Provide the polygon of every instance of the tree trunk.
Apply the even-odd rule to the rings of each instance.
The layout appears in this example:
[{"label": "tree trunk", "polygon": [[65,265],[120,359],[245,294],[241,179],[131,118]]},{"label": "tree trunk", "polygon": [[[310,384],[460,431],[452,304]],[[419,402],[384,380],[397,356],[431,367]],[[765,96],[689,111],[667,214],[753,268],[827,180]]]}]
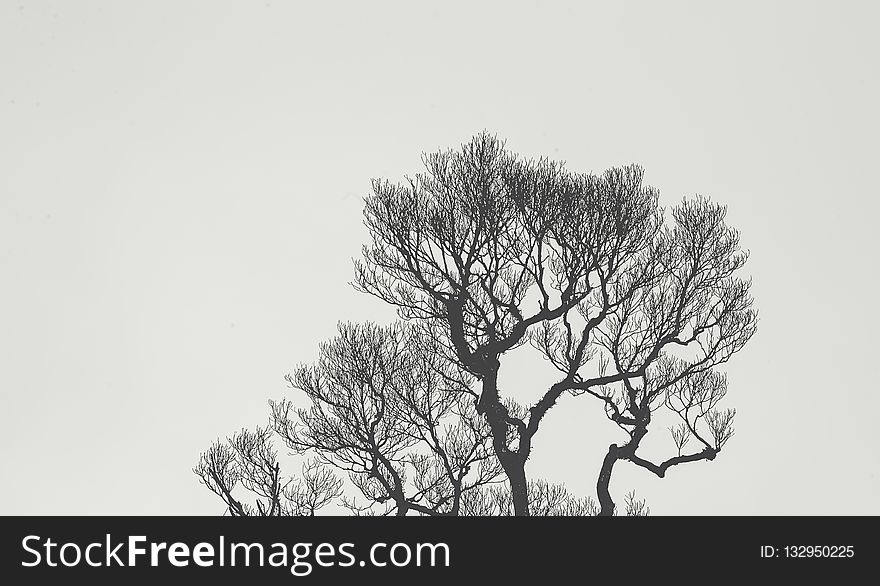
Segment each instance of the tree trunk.
[{"label": "tree trunk", "polygon": [[611,444],[602,464],[597,484],[597,493],[600,506],[599,516],[612,516],[614,513],[615,505],[611,497],[609,490],[610,481],[614,465],[619,458],[619,447],[615,444]]},{"label": "tree trunk", "polygon": [[520,462],[514,461],[504,466],[510,485],[515,516],[530,516],[528,497],[528,486],[525,471],[525,461]]},{"label": "tree trunk", "polygon": [[477,412],[485,417],[491,429],[494,449],[501,465],[508,478],[511,491],[515,516],[529,516],[528,487],[525,471],[525,463],[530,451],[530,443],[523,444],[523,437],[520,438],[520,452],[511,451],[508,447],[508,411],[501,402],[498,395],[497,382],[498,371],[500,364],[496,358],[489,363],[482,376],[482,392],[476,407]]}]

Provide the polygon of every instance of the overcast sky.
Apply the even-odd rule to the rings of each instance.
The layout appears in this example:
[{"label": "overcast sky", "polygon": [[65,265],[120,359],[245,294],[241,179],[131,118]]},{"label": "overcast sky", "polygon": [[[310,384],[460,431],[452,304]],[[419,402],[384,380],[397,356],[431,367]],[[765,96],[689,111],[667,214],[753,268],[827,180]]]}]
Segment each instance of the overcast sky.
[{"label": "overcast sky", "polygon": [[[617,466],[611,489],[618,499],[634,487],[657,514],[880,514],[877,354],[878,150],[880,89],[876,27],[880,11],[873,2],[188,2],[50,2],[1,0],[0,5],[0,324],[0,514],[220,514],[223,508],[190,470],[214,438],[266,421],[268,399],[289,395],[283,376],[298,363],[315,359],[317,343],[333,334],[338,320],[391,320],[391,309],[351,288],[352,260],[366,241],[360,208],[372,177],[397,179],[420,170],[420,153],[458,145],[483,128],[500,134],[514,152],[565,159],[571,169],[599,172],[612,165],[640,163],[666,206],[699,192],[729,206],[728,222],[740,229],[761,321],[757,336],[727,367],[731,386],[725,405],[737,407],[737,432],[717,460],[675,467],[663,481],[624,462]],[[538,437],[528,472],[592,496],[603,453],[621,434],[590,397],[568,397],[554,409]],[[553,381],[524,360],[502,372],[502,386],[534,397]],[[657,429],[648,437],[660,455],[675,450],[666,431]]]}]

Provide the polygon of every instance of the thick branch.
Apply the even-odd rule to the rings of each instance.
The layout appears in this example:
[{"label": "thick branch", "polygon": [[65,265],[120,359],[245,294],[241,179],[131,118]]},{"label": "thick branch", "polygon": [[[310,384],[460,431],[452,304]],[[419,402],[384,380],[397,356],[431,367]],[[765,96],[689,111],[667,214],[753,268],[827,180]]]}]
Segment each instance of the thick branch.
[{"label": "thick branch", "polygon": [[671,467],[679,464],[704,460],[714,460],[719,450],[707,447],[701,452],[673,457],[659,464],[655,464],[634,454],[624,457],[629,461],[652,472],[662,479],[665,475],[666,471]]}]

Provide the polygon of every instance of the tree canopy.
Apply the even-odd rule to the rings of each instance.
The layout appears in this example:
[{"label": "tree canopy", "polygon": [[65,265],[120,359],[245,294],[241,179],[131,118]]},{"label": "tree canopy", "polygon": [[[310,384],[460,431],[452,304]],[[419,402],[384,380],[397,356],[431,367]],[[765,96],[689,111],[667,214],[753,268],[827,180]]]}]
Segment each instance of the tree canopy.
[{"label": "tree canopy", "polygon": [[[300,367],[288,380],[309,399],[309,407],[293,409],[287,401],[272,405],[273,428],[294,452],[314,454],[317,462],[346,471],[369,505],[389,502],[396,514],[544,514],[563,511],[609,515],[617,511],[608,487],[615,464],[624,460],[663,477],[672,466],[715,458],[733,434],[734,410],[717,408],[727,389],[727,378],[719,368],[746,345],[758,326],[748,280],[738,275],[749,254],[740,248],[738,232],[725,223],[726,208],[702,196],[682,200],[668,211],[659,205],[659,191],[643,182],[643,169],[635,164],[611,169],[599,175],[569,171],[562,162],[518,157],[498,138],[484,131],[458,149],[424,155],[424,171],[397,183],[377,178],[363,208],[369,240],[355,266],[354,287],[396,307],[402,322],[389,326],[344,324],[337,339],[323,345],[317,365]],[[546,414],[567,395],[594,397],[610,421],[625,432],[625,442],[611,444],[598,472],[597,503],[571,497],[563,488],[527,478],[526,465]],[[538,389],[534,403],[522,406],[500,392],[497,379],[509,352],[528,344],[554,367],[557,376]],[[670,431],[677,452],[657,463],[638,454],[656,411],[664,408],[679,421]],[[204,459],[198,471],[209,487],[224,496]],[[628,511],[644,511],[631,494],[626,502]],[[290,509],[263,494],[270,510]],[[236,451],[233,446],[211,448],[228,456]]]}]

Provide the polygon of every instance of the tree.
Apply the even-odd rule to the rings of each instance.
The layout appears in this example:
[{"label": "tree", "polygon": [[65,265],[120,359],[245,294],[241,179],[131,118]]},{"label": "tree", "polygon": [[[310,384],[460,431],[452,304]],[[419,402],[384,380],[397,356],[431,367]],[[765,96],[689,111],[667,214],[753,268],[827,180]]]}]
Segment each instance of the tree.
[{"label": "tree", "polygon": [[[480,383],[476,410],[489,424],[494,452],[508,480],[514,514],[530,514],[530,485],[524,469],[543,419],[564,394],[591,396],[599,400],[609,418],[629,436],[623,445],[611,444],[596,481],[601,515],[615,514],[609,484],[615,463],[625,460],[663,477],[672,465],[714,459],[733,433],[733,410],[718,412],[715,407],[726,391],[726,377],[715,369],[743,347],[755,332],[757,319],[749,292],[750,283],[734,274],[747,262],[736,231],[725,224],[726,209],[700,196],[673,207],[669,223],[658,203],[658,190],[643,184],[643,169],[634,165],[612,169],[599,176],[568,171],[563,164],[546,159],[528,160],[512,155],[498,138],[483,132],[457,151],[442,151],[424,156],[425,171],[398,184],[378,179],[365,203],[365,222],[371,238],[356,266],[355,287],[395,306],[402,320],[427,324],[447,352]],[[500,395],[498,376],[504,354],[529,342],[561,373],[528,409],[520,409]],[[655,412],[661,406],[673,411],[682,421],[672,434],[679,454],[660,463],[653,463],[637,455]],[[681,453],[690,439],[698,441],[702,450]]]},{"label": "tree", "polygon": [[[254,432],[243,430],[229,438],[226,443],[216,442],[202,454],[198,465],[194,470],[206,487],[222,499],[230,515],[237,516],[312,516],[341,495],[342,483],[337,477],[314,460],[304,463],[300,479],[286,479],[282,477],[276,451],[271,442],[272,430],[259,427]],[[254,505],[242,500],[242,495],[232,495],[239,487],[254,497]]]},{"label": "tree", "polygon": [[[342,496],[342,504],[357,514],[406,514],[411,511],[427,515],[458,515],[470,492],[499,481],[501,471],[489,444],[490,431],[473,406],[472,377],[445,358],[427,329],[399,322],[388,326],[340,323],[338,336],[320,346],[319,359],[314,365],[302,365],[287,377],[291,385],[307,397],[309,408],[295,408],[289,400],[271,404],[272,431],[265,427],[235,435],[225,444],[218,442],[205,452],[195,470],[207,487],[221,497],[232,515],[311,515]],[[311,457],[304,466],[301,478],[282,480],[276,451],[270,444],[273,430],[295,454]],[[345,473],[367,502],[361,504],[343,496],[342,483],[331,471],[333,467]],[[256,496],[256,505],[246,505],[232,496],[238,486]]]},{"label": "tree", "polygon": [[[195,471],[209,488],[223,499],[231,514],[310,514],[338,498],[355,514],[440,515],[483,514],[617,514],[609,486],[616,463],[624,460],[662,477],[675,465],[715,458],[733,434],[734,410],[716,408],[728,389],[726,376],[718,369],[748,342],[758,325],[748,282],[737,275],[749,256],[739,246],[739,234],[725,223],[726,209],[702,196],[683,200],[666,215],[657,190],[643,183],[643,169],[635,165],[611,169],[600,175],[573,172],[549,159],[530,160],[513,155],[497,137],[483,132],[458,149],[424,155],[425,171],[398,183],[375,179],[363,210],[370,239],[355,267],[354,287],[395,306],[402,321],[388,326],[342,324],[336,338],[322,345],[316,365],[299,367],[287,380],[308,398],[308,408],[295,408],[288,400],[272,404],[272,428],[238,434],[206,451]],[[625,442],[611,444],[598,470],[597,502],[572,496],[562,486],[527,478],[526,464],[547,413],[566,395],[595,397],[608,419],[624,432]],[[541,389],[535,402],[526,407],[501,394],[497,379],[509,352],[529,344],[559,373]],[[671,431],[677,454],[657,463],[638,454],[659,408],[678,419]],[[310,457],[299,480],[283,480],[269,437],[274,431],[294,453]],[[345,472],[366,502],[349,499],[331,468]],[[625,514],[647,515],[645,504],[630,493],[625,498]],[[232,494],[243,489],[255,495],[256,505],[245,505]]]}]

